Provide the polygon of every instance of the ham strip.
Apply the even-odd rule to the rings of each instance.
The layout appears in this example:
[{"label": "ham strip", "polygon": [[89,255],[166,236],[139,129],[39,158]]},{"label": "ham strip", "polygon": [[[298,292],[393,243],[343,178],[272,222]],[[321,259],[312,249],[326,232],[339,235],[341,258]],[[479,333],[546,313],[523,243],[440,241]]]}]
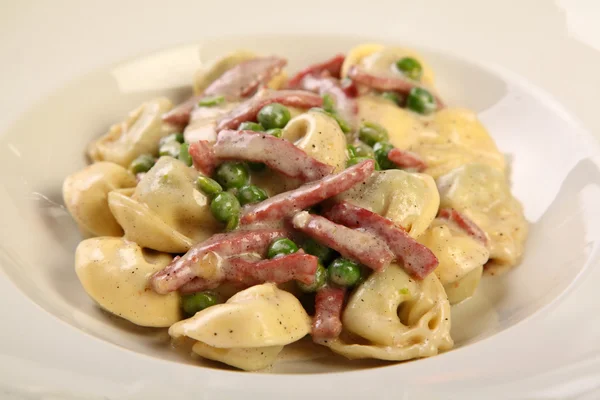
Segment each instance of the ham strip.
[{"label": "ham strip", "polygon": [[325,341],[328,339],[333,339],[339,336],[342,330],[341,316],[345,294],[345,289],[341,288],[326,286],[318,291],[315,298],[315,314],[312,326],[312,336],[314,341]]},{"label": "ham strip", "polygon": [[189,148],[189,153],[192,159],[194,168],[206,176],[212,176],[213,172],[217,165],[218,161],[214,153],[213,148],[209,142],[205,140],[201,140],[191,144]]},{"label": "ham strip", "polygon": [[289,177],[298,178],[305,182],[317,180],[331,174],[334,168],[311,157],[291,142],[268,134],[250,131],[221,130],[218,135],[217,141],[213,149],[216,156],[220,159],[231,159],[261,162],[273,169]]},{"label": "ham strip", "polygon": [[310,75],[308,75],[301,81],[300,86],[302,89],[317,93],[322,96],[326,94],[330,95],[335,101],[337,110],[345,119],[351,119],[358,111],[358,107],[356,102],[351,94],[356,90],[351,84],[344,88],[339,80],[331,77],[321,77]]},{"label": "ham strip", "polygon": [[403,77],[381,76],[368,73],[358,66],[354,65],[349,69],[348,76],[355,82],[379,91],[392,91],[397,92],[403,95],[407,95],[415,87],[423,88],[429,91],[434,96],[439,110],[445,106],[441,98],[432,91],[419,83]]},{"label": "ham strip", "polygon": [[337,251],[344,257],[354,260],[376,271],[384,269],[394,259],[394,255],[388,246],[380,239],[372,233],[353,229],[335,223],[326,218],[303,211],[295,215],[292,221],[293,227],[314,239],[320,243]]},{"label": "ham strip", "polygon": [[427,165],[423,159],[417,154],[409,151],[403,150],[396,148],[394,148],[389,151],[388,155],[388,159],[397,166],[402,169],[408,169],[413,170],[417,172],[423,172],[427,167]]},{"label": "ham strip", "polygon": [[180,126],[184,126],[188,124],[192,110],[198,103],[203,98],[207,96],[215,96],[220,95],[225,97],[229,100],[235,100],[246,97],[253,94],[259,87],[267,84],[288,62],[284,59],[275,57],[262,57],[245,61],[233,67],[227,71],[220,77],[210,84],[201,95],[194,96],[182,103],[163,115],[163,121]]},{"label": "ham strip", "polygon": [[444,208],[439,211],[438,216],[440,218],[445,219],[456,224],[470,236],[486,245],[488,241],[487,237],[484,231],[476,224],[463,214],[456,210],[451,208]]},{"label": "ham strip", "polygon": [[321,63],[312,65],[302,70],[289,80],[286,88],[295,89],[299,88],[301,81],[307,76],[311,75],[320,76],[325,72],[334,77],[339,78],[341,74],[341,70],[345,57],[343,54],[338,54],[332,58]]},{"label": "ham strip", "polygon": [[402,260],[405,270],[412,276],[417,279],[423,279],[437,267],[438,261],[433,252],[408,235],[402,228],[398,227],[390,220],[366,209],[351,204],[346,202],[342,202],[337,204],[323,214],[336,222],[352,228],[358,228],[376,235],[387,244],[397,259]]},{"label": "ham strip", "polygon": [[320,180],[306,184],[294,190],[281,193],[255,205],[248,205],[244,207],[240,220],[241,226],[256,223],[261,223],[273,221],[280,221],[286,217],[290,217],[299,211],[312,206],[349,189],[355,185],[366,180],[371,175],[374,170],[374,160],[366,160],[337,174],[330,175]]},{"label": "ham strip", "polygon": [[223,273],[216,279],[209,279],[197,278],[187,283],[180,288],[180,293],[187,294],[209,289],[213,289],[217,287],[225,281],[235,284],[241,287],[247,287],[268,282],[272,282],[278,284],[288,282],[292,280],[297,280],[306,284],[310,284],[314,283],[314,278],[318,265],[318,258],[314,256],[306,254],[301,249],[299,252],[270,259],[256,261],[247,257],[233,257],[223,261],[222,268]]},{"label": "ham strip", "polygon": [[256,120],[257,115],[261,108],[272,103],[279,103],[288,106],[303,108],[307,109],[313,107],[318,107],[322,105],[322,98],[314,93],[300,90],[283,90],[277,91],[265,90],[258,93],[252,98],[242,103],[217,121],[217,132],[224,129],[235,129],[243,122]]},{"label": "ham strip", "polygon": [[213,270],[211,275],[217,278],[221,275],[220,267],[221,259],[251,253],[258,253],[263,257],[270,243],[274,240],[286,236],[285,231],[264,229],[251,231],[238,231],[215,235],[203,242],[197,244],[181,257],[177,257],[165,268],[155,274],[151,279],[151,286],[158,294],[165,294],[176,290],[196,277],[208,271]]}]

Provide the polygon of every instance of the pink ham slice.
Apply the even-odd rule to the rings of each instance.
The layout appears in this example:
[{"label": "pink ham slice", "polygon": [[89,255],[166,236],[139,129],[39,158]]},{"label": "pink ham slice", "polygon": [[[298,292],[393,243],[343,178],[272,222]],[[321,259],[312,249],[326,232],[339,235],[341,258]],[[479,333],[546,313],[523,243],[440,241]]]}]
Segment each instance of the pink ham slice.
[{"label": "pink ham slice", "polygon": [[320,180],[306,184],[294,190],[281,193],[255,205],[249,205],[244,207],[240,220],[241,226],[259,223],[277,222],[287,217],[291,217],[299,211],[312,206],[349,189],[355,185],[364,181],[371,175],[374,170],[374,160],[366,160],[347,169],[337,174],[330,175]]},{"label": "pink ham slice", "polygon": [[438,216],[440,218],[445,219],[456,224],[458,226],[468,234],[485,245],[487,245],[488,240],[486,235],[484,231],[476,224],[463,214],[456,210],[451,208],[444,208],[439,211]]},{"label": "pink ham slice", "polygon": [[272,282],[278,284],[296,280],[308,284],[314,283],[314,278],[318,265],[318,258],[311,255],[305,254],[302,250],[296,253],[259,261],[253,260],[246,257],[233,257],[223,261],[223,273],[219,279],[208,280],[200,278],[196,278],[180,288],[180,293],[186,294],[215,288],[225,281],[241,287],[247,287],[268,282]]},{"label": "pink ham slice", "polygon": [[289,80],[286,88],[295,89],[299,88],[302,80],[308,75],[321,76],[325,72],[334,77],[339,78],[341,74],[341,70],[345,57],[343,54],[339,54],[321,63],[312,65],[302,70]]},{"label": "pink ham slice", "polygon": [[369,232],[377,236],[387,244],[397,259],[402,260],[405,269],[410,275],[419,280],[423,279],[437,267],[438,261],[433,252],[408,235],[402,228],[398,227],[390,220],[366,209],[351,204],[346,202],[342,202],[337,204],[325,212],[324,215],[331,220],[351,228],[359,228],[364,231]]},{"label": "pink ham slice", "polygon": [[388,245],[372,233],[353,229],[335,223],[326,218],[303,211],[295,215],[292,221],[294,228],[321,243],[339,252],[342,256],[356,261],[376,271],[380,271],[390,264],[395,257]]},{"label": "pink ham slice", "polygon": [[358,107],[356,102],[353,98],[352,94],[355,93],[354,86],[350,84],[344,87],[339,80],[331,77],[323,77],[308,75],[299,83],[302,89],[317,93],[322,96],[327,94],[333,98],[336,104],[337,111],[341,113],[344,118],[351,119],[358,111]]},{"label": "pink ham slice", "polygon": [[285,231],[264,229],[251,231],[239,231],[215,235],[203,242],[196,244],[184,255],[176,258],[164,269],[156,273],[151,279],[151,286],[157,293],[164,294],[174,291],[198,276],[198,269],[202,267],[203,258],[213,253],[222,258],[227,258],[254,253],[264,256],[270,243],[274,240],[286,236]]},{"label": "pink ham slice", "polygon": [[360,67],[355,65],[350,68],[348,75],[355,82],[380,91],[393,91],[401,94],[406,95],[415,87],[421,87],[428,90],[434,97],[439,109],[446,107],[440,97],[433,92],[417,82],[402,77],[382,76],[371,74],[365,71]]},{"label": "pink ham slice", "polygon": [[210,177],[213,173],[218,163],[218,161],[214,153],[213,147],[207,140],[201,140],[191,144],[189,148],[189,153],[192,158],[194,168],[203,174]]},{"label": "pink ham slice", "polygon": [[259,87],[267,84],[270,79],[280,72],[283,67],[287,64],[287,60],[276,57],[262,57],[245,61],[233,67],[227,71],[220,77],[209,85],[201,95],[194,96],[163,115],[163,120],[174,125],[185,126],[189,121],[192,110],[202,98],[209,96],[223,96],[229,100],[235,100],[252,95]]},{"label": "pink ham slice", "polygon": [[312,330],[312,336],[314,341],[319,342],[338,337],[342,330],[341,314],[343,308],[345,293],[345,289],[334,287],[324,287],[317,292],[315,299],[315,315],[313,319]]},{"label": "pink ham slice", "polygon": [[424,171],[427,167],[427,165],[423,159],[417,154],[409,151],[403,150],[396,148],[394,148],[388,152],[388,159],[397,166],[402,169],[409,169],[418,172]]},{"label": "pink ham slice", "polygon": [[333,167],[318,161],[310,156],[290,142],[268,134],[250,131],[221,130],[218,135],[217,141],[213,149],[215,156],[222,160],[232,159],[261,162],[273,169],[289,177],[300,179],[305,182],[320,179],[332,173]]},{"label": "pink ham slice", "polygon": [[318,107],[322,105],[322,98],[316,94],[307,91],[299,90],[283,90],[277,91],[265,90],[258,93],[250,99],[242,103],[218,120],[216,130],[218,132],[224,129],[235,129],[243,122],[256,120],[257,115],[261,108],[272,103],[280,103],[287,106],[302,108]]}]

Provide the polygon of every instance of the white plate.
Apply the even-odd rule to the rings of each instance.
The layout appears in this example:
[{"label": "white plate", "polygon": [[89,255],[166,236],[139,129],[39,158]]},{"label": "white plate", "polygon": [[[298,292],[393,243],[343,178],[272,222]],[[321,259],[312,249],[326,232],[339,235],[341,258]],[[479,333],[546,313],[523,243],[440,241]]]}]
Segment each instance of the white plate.
[{"label": "white plate", "polygon": [[[572,355],[552,344],[551,355],[538,353],[540,335],[548,343],[556,343],[557,335],[539,330],[541,316],[498,334],[532,315],[560,297],[594,256],[600,216],[594,209],[600,198],[598,164],[588,157],[598,154],[596,144],[550,96],[500,66],[484,62],[464,62],[465,57],[478,60],[477,52],[458,52],[451,46],[443,46],[443,51],[424,51],[437,73],[441,91],[451,104],[463,105],[477,110],[501,148],[512,156],[514,190],[525,205],[527,217],[533,223],[527,258],[522,266],[504,277],[486,280],[478,302],[466,303],[455,310],[455,326],[466,326],[465,316],[477,321],[467,330],[453,332],[459,345],[474,344],[431,359],[389,367],[332,375],[252,375],[213,370],[142,357],[81,334],[80,330],[135,351],[181,361],[176,353],[165,351],[162,336],[116,326],[94,308],[79,286],[71,267],[73,250],[77,240],[71,220],[56,203],[60,203],[60,183],[63,177],[83,165],[81,150],[92,136],[96,136],[128,110],[157,91],[175,96],[182,92],[169,90],[187,83],[201,56],[205,60],[235,47],[247,47],[289,55],[293,68],[358,43],[361,38],[246,36],[230,40],[203,41],[201,45],[177,46],[88,75],[37,104],[3,135],[0,150],[5,189],[0,195],[3,225],[0,263],[8,278],[41,307],[79,330],[74,330],[48,319],[42,310],[32,308],[6,279],[0,282],[4,303],[13,303],[12,310],[3,311],[7,341],[1,345],[2,384],[15,393],[26,393],[32,390],[70,392],[74,398],[101,394],[115,397],[174,394],[184,397],[198,392],[210,398],[227,398],[242,393],[247,397],[307,396],[314,392],[351,395],[368,394],[385,395],[410,394],[410,398],[427,397],[427,393],[452,389],[452,393],[486,390],[484,386],[539,374],[571,360]],[[281,372],[316,372],[341,366],[320,362],[282,365]],[[586,336],[573,329],[565,331],[576,341]],[[21,374],[33,370],[36,379],[22,380]],[[11,92],[18,104],[26,93]],[[441,48],[433,40],[425,48]],[[539,336],[520,334],[537,330]],[[452,51],[460,56],[443,55]]]}]

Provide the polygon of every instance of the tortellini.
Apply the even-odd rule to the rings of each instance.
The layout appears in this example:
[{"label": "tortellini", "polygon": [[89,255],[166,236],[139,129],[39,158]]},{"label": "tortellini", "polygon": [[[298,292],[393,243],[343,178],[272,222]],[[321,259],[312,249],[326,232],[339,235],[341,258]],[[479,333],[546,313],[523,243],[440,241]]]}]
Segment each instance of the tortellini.
[{"label": "tortellini", "polygon": [[159,295],[147,287],[148,281],[151,276],[168,265],[172,259],[170,255],[162,253],[155,253],[144,250],[137,244],[121,238],[105,237],[99,237],[82,241],[77,248],[75,256],[75,269],[78,277],[86,292],[104,309],[137,325],[149,327],[167,327],[181,319],[179,294],[175,293]]},{"label": "tortellini", "polygon": [[[174,324],[169,330],[169,334],[174,338],[185,336],[202,343],[192,350],[203,356],[245,369],[262,369],[271,363],[284,345],[297,341],[309,333],[311,324],[309,317],[296,297],[271,283],[265,283],[242,291],[234,295],[225,303],[211,307],[197,313],[193,317]],[[218,350],[220,349],[233,349],[234,351]]]},{"label": "tortellini", "polygon": [[163,137],[175,131],[175,128],[162,122],[162,115],[174,106],[169,99],[161,97],[145,103],[130,113],[125,121],[112,126],[107,134],[91,144],[88,149],[88,154],[93,161],[109,161],[127,167],[138,156],[144,154],[158,154],[159,140]]},{"label": "tortellini", "polygon": [[[452,297],[449,293],[451,305],[473,295],[481,276],[483,265],[489,260],[489,252],[485,245],[448,221],[441,219],[436,219],[422,236],[418,238],[419,242],[431,249],[438,259],[439,264],[434,272],[444,286],[447,293],[452,292]],[[471,278],[463,281],[466,276]]]},{"label": "tortellini", "polygon": [[437,181],[440,197],[441,208],[453,208],[461,212],[473,221],[485,232],[489,242],[490,259],[495,265],[512,266],[518,263],[522,256],[528,228],[521,204],[511,194],[507,178],[503,172],[489,165],[472,163],[462,166],[441,177]]},{"label": "tortellini", "polygon": [[436,178],[468,163],[479,163],[486,164],[502,172],[506,170],[506,162],[504,157],[500,152],[485,128],[478,119],[475,113],[468,110],[448,108],[435,113],[425,129],[420,134],[418,140],[407,148],[420,155],[427,164],[426,173]]},{"label": "tortellini", "polygon": [[108,162],[100,162],[91,165],[78,172],[67,177],[63,184],[63,198],[66,206],[70,213],[79,225],[81,231],[87,236],[120,236],[124,233],[121,227],[111,213],[108,203],[108,193],[113,190],[132,187],[136,186],[136,179],[128,170],[116,164]]},{"label": "tortellini", "polygon": [[291,119],[284,129],[282,134],[282,138],[292,142],[310,156],[324,163],[335,167],[335,172],[339,172],[345,168],[346,160],[346,139],[344,134],[335,120],[325,113],[317,111],[310,111]]},{"label": "tortellini", "polygon": [[440,201],[438,192],[433,179],[428,175],[416,173],[411,173],[400,170],[375,171],[365,184],[356,186],[338,196],[338,200],[344,200],[372,211],[390,219],[398,225],[403,227],[412,237],[417,237],[425,231],[437,214]]},{"label": "tortellini", "polygon": [[347,76],[350,67],[354,65],[359,65],[368,72],[379,75],[396,75],[400,73],[395,66],[395,62],[405,57],[410,57],[416,59],[421,65],[423,70],[421,78],[421,82],[426,85],[432,87],[434,84],[434,74],[432,69],[419,54],[407,49],[393,47],[389,47],[379,44],[362,44],[351,49],[345,59],[342,69],[342,77]]},{"label": "tortellini", "polygon": [[373,358],[398,361],[431,356],[454,346],[450,334],[450,306],[442,285],[433,273],[420,282],[410,278],[398,264],[391,264],[384,270],[373,274],[352,294],[343,313],[342,318],[344,333],[337,339],[322,342],[334,351],[350,359],[365,358]]},{"label": "tortellini", "polygon": [[195,183],[198,173],[180,161],[173,158],[164,156],[160,158],[152,169],[144,175],[131,197],[119,191],[109,193],[109,203],[111,211],[125,232],[125,238],[134,241],[144,247],[164,252],[181,253],[187,251],[193,244],[206,239],[219,230],[219,224],[214,218],[210,210],[210,199],[196,188]]}]

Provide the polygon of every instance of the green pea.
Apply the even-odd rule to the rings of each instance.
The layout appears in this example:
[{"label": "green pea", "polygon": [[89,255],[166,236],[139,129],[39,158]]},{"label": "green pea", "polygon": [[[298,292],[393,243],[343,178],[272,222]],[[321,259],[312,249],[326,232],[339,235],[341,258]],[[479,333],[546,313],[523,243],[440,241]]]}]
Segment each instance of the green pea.
[{"label": "green pea", "polygon": [[304,292],[310,293],[315,292],[324,286],[326,282],[327,276],[327,271],[320,262],[314,275],[315,279],[312,284],[305,284],[301,282],[297,282],[298,287]]},{"label": "green pea", "polygon": [[346,154],[347,152],[347,157],[350,158],[356,157],[356,148],[352,145],[347,145],[347,149]]},{"label": "green pea", "polygon": [[342,258],[337,258],[328,266],[328,277],[331,282],[337,285],[347,287],[355,285],[359,280],[361,276],[361,271],[358,264],[350,260]]},{"label": "green pea", "polygon": [[172,141],[164,144],[159,148],[159,155],[162,156],[170,156],[174,158],[178,158],[180,151],[181,143],[180,143],[176,141]]},{"label": "green pea", "polygon": [[334,113],[335,111],[335,103],[333,99],[329,94],[325,94],[322,98],[323,98],[323,103],[322,107],[326,112],[330,113]]},{"label": "green pea", "polygon": [[273,258],[280,255],[285,255],[294,253],[298,251],[298,246],[291,240],[286,238],[282,238],[276,240],[271,243],[268,249],[268,258]]},{"label": "green pea", "polygon": [[[360,163],[366,160],[373,160],[373,158],[369,157],[353,157],[348,160],[346,166],[349,167]],[[375,170],[381,170],[379,163],[375,159]]]},{"label": "green pea", "polygon": [[384,92],[381,94],[382,98],[386,99],[393,102],[394,104],[399,105],[402,101],[403,100],[399,94],[395,92],[387,91],[389,92]]},{"label": "green pea", "polygon": [[183,162],[188,166],[192,166],[192,158],[190,154],[189,153],[189,145],[188,143],[185,143],[181,144],[180,148],[179,157],[178,155],[179,160]]},{"label": "green pea", "polygon": [[267,193],[262,189],[257,186],[253,185],[247,185],[240,188],[237,194],[237,198],[242,206],[248,204],[257,203],[266,200],[268,197]]},{"label": "green pea", "polygon": [[258,122],[267,129],[281,128],[285,127],[291,118],[291,115],[289,109],[283,105],[279,103],[272,103],[263,107],[258,113],[257,118]]},{"label": "green pea", "polygon": [[407,98],[406,104],[407,108],[420,114],[426,115],[431,113],[437,109],[437,105],[435,99],[431,93],[425,89],[416,87],[411,89]]},{"label": "green pea", "polygon": [[273,128],[275,129],[270,129],[265,132],[268,134],[274,136],[278,138],[281,138],[283,133],[283,130],[279,128]]},{"label": "green pea", "polygon": [[213,197],[222,192],[224,190],[219,183],[212,179],[201,174],[197,179],[196,184],[198,189],[208,196]]},{"label": "green pea", "polygon": [[389,152],[394,146],[387,142],[377,142],[373,148],[375,156],[375,159],[379,165],[381,169],[385,170],[390,169],[394,169],[395,165],[389,160],[388,155]]},{"label": "green pea", "polygon": [[217,169],[215,175],[217,182],[227,189],[232,188],[239,188],[247,184],[249,180],[249,172],[247,167],[244,163],[238,162],[224,162]]},{"label": "green pea", "polygon": [[201,99],[198,103],[198,106],[210,107],[221,104],[221,103],[225,102],[225,100],[224,96],[208,96],[210,97],[205,97]]},{"label": "green pea", "polygon": [[370,146],[372,146],[378,142],[386,141],[389,139],[387,131],[385,128],[378,124],[370,122],[364,122],[359,131],[359,136],[360,140]]},{"label": "green pea", "polygon": [[228,232],[235,230],[238,227],[239,223],[239,213],[234,215],[227,221],[227,223],[225,229]]},{"label": "green pea", "polygon": [[182,296],[181,301],[182,307],[184,312],[186,316],[190,317],[194,315],[198,312],[215,305],[219,302],[217,295],[211,292],[206,291]]},{"label": "green pea", "polygon": [[374,158],[374,152],[372,148],[366,144],[360,141],[355,141],[353,145],[355,150],[355,156],[360,157],[365,157]]},{"label": "green pea", "polygon": [[253,122],[243,122],[238,126],[238,130],[248,130],[252,131],[261,132],[265,131],[264,127],[261,125],[257,123]]},{"label": "green pea", "polygon": [[229,223],[232,219],[239,218],[240,204],[236,197],[232,194],[228,192],[221,192],[215,196],[211,203],[211,211],[214,217],[218,220],[222,222]]},{"label": "green pea", "polygon": [[172,133],[172,134],[162,137],[159,142],[159,147],[169,142],[175,142],[184,143],[184,135],[181,133]]},{"label": "green pea", "polygon": [[153,156],[149,154],[142,154],[132,161],[129,168],[134,174],[147,172],[155,165],[155,160]]},{"label": "green pea", "polygon": [[396,64],[397,69],[403,73],[407,77],[414,80],[420,80],[422,75],[422,67],[419,61],[411,57],[406,57],[397,61]]},{"label": "green pea", "polygon": [[313,255],[319,258],[322,263],[326,263],[331,260],[336,253],[330,248],[312,239],[308,239],[303,243],[302,247],[306,253]]}]

